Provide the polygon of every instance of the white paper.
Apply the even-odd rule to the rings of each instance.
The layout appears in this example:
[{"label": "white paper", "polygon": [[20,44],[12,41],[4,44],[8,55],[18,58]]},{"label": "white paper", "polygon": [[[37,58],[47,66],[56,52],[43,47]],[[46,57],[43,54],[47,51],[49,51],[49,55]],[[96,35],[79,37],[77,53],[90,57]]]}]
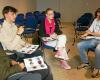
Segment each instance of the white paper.
[{"label": "white paper", "polygon": [[94,36],[88,36],[84,39],[94,39],[96,37]]},{"label": "white paper", "polygon": [[36,51],[36,49],[40,46],[38,45],[28,45],[30,46],[26,46],[19,50],[18,52],[28,54],[34,53],[32,52]]},{"label": "white paper", "polygon": [[43,37],[43,39],[42,37],[43,41],[51,41],[56,40],[50,37]]},{"label": "white paper", "polygon": [[47,69],[47,66],[44,62],[42,57],[41,56],[37,56],[39,57],[36,57],[24,59],[25,67],[26,65],[27,72],[32,71],[44,69]]}]

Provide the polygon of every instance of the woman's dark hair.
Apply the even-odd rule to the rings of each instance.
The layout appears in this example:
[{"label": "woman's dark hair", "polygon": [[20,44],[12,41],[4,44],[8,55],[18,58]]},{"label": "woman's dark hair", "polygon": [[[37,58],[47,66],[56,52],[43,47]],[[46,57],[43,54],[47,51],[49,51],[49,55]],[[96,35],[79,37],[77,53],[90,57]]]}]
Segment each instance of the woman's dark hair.
[{"label": "woman's dark hair", "polygon": [[53,9],[49,8],[47,8],[45,12],[46,15],[48,12],[49,11],[53,11]]},{"label": "woman's dark hair", "polygon": [[5,6],[2,11],[3,17],[6,13],[11,12],[17,13],[17,9],[11,6]]},{"label": "woman's dark hair", "polygon": [[100,13],[100,8],[98,8],[95,13],[95,17],[97,17],[97,13]]}]

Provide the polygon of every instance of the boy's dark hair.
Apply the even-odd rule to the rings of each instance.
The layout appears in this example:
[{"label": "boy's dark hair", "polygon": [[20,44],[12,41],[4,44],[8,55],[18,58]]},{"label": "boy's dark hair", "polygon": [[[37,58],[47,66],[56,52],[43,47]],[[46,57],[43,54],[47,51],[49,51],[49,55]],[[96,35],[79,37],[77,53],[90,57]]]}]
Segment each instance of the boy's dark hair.
[{"label": "boy's dark hair", "polygon": [[53,9],[49,8],[47,8],[45,12],[46,15],[48,12],[49,11],[53,11]]},{"label": "boy's dark hair", "polygon": [[11,6],[5,6],[3,9],[2,13],[4,17],[4,13],[5,14],[9,12],[12,12],[17,13],[17,9]]},{"label": "boy's dark hair", "polygon": [[98,8],[95,13],[95,17],[97,17],[97,13],[100,13],[100,8]]}]

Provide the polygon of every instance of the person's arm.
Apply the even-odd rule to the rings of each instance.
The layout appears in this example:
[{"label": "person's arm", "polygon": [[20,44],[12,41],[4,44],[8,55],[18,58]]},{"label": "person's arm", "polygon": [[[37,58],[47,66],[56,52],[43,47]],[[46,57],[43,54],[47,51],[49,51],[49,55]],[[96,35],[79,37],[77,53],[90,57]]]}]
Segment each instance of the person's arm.
[{"label": "person's arm", "polygon": [[92,32],[88,31],[87,34],[94,36],[96,36],[100,37],[100,32]]},{"label": "person's arm", "polygon": [[85,33],[86,34],[84,34],[79,37],[83,39],[89,35],[95,36],[91,34],[94,33],[94,28],[96,19],[95,19],[90,27]]},{"label": "person's arm", "polygon": [[19,35],[21,35],[24,31],[23,25],[22,27],[21,25],[18,29],[16,34]]},{"label": "person's arm", "polygon": [[83,39],[90,34],[87,33],[91,31],[87,30],[85,34],[81,35],[80,38]]},{"label": "person's arm", "polygon": [[88,30],[88,32],[87,30],[85,34],[80,37],[83,38],[84,38],[89,35],[94,36],[100,37],[100,32],[92,32]]}]

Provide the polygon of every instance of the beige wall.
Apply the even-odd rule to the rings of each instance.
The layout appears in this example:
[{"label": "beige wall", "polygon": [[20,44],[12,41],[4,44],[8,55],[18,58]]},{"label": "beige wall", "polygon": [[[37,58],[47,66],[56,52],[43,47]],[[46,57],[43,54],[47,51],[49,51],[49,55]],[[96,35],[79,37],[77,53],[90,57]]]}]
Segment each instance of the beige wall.
[{"label": "beige wall", "polygon": [[22,13],[20,12],[24,13],[28,11],[34,11],[36,8],[36,1],[34,0],[0,0],[0,19],[2,16],[2,14],[1,14],[3,7],[9,5],[14,7],[18,9],[19,13]]},{"label": "beige wall", "polygon": [[53,8],[53,9],[61,12],[62,16],[62,21],[65,22],[72,22],[76,20],[79,16],[86,12],[92,12],[93,13],[99,6],[100,8],[100,0],[37,0],[37,8],[35,9],[39,10],[43,10],[49,7]]},{"label": "beige wall", "polygon": [[59,11],[59,0],[36,0],[36,9],[40,11],[43,11],[47,9],[48,8],[52,8],[57,11]]},{"label": "beige wall", "polygon": [[100,1],[100,0],[60,0],[60,11],[62,14],[62,21],[67,22],[72,22],[76,20],[79,16],[86,12],[90,12],[94,13],[95,10],[99,7],[100,7],[100,3],[99,5]]},{"label": "beige wall", "polygon": [[99,6],[100,8],[100,0],[0,0],[0,19],[2,16],[1,12],[3,7],[7,5],[10,5],[15,7],[20,11],[18,12],[22,12],[24,13],[28,11],[43,10],[44,10],[49,7],[50,7],[57,11],[61,12],[62,16],[62,22],[72,22],[76,20],[79,16],[86,12],[91,12],[93,13]]}]

